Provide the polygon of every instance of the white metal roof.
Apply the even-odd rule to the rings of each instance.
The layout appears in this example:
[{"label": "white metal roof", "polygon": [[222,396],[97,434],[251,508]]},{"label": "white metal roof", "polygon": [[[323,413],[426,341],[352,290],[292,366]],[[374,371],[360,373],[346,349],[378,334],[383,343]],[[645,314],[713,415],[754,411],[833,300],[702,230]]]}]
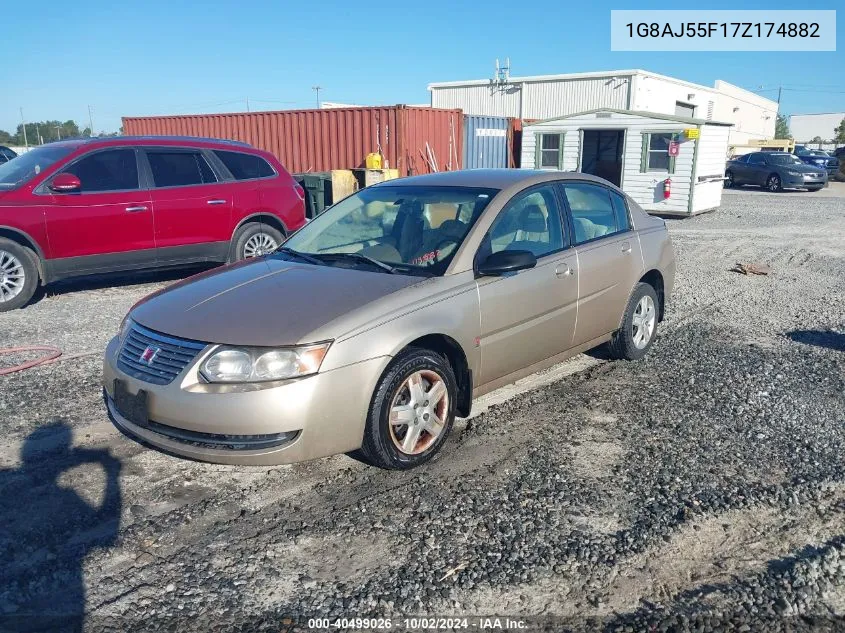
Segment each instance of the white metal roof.
[{"label": "white metal roof", "polygon": [[598,108],[551,118],[524,124],[524,127],[532,126],[554,121],[567,119],[602,112],[614,113],[618,114],[636,116],[647,118],[672,121],[694,125],[712,125],[730,127],[734,125],[733,123],[724,122],[686,117],[675,115],[643,111],[626,110],[611,108]]},{"label": "white metal roof", "polygon": [[[715,88],[702,85],[640,69],[626,69],[622,70],[616,70],[589,72],[513,77],[508,78],[510,83],[554,81],[608,77],[620,77],[638,75],[645,75],[704,90],[715,91]],[[429,83],[428,90],[445,87],[454,87],[478,85],[488,85],[491,79],[471,80]]]}]

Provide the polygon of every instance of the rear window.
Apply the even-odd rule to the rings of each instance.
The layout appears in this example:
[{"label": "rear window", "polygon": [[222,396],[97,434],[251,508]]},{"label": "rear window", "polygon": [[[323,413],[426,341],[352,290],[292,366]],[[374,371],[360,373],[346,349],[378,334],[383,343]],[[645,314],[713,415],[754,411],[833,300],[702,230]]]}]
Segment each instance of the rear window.
[{"label": "rear window", "polygon": [[275,172],[271,165],[263,158],[256,155],[237,152],[218,150],[213,151],[237,180],[246,180],[274,176]]},{"label": "rear window", "polygon": [[217,182],[216,176],[203,155],[199,152],[182,152],[154,151],[147,150],[147,156],[152,173],[154,183],[156,187],[162,187],[183,186]]}]

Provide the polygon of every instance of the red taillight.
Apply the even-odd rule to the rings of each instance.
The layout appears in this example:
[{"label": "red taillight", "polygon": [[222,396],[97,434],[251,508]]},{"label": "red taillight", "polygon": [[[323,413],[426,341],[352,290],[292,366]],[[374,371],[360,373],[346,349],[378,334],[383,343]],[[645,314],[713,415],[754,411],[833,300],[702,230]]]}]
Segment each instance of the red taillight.
[{"label": "red taillight", "polygon": [[294,185],[294,189],[301,200],[304,200],[305,196],[305,191],[304,189],[299,183],[295,182]]},{"label": "red taillight", "polygon": [[668,178],[663,181],[663,196],[664,200],[670,199],[671,195],[671,179]]}]

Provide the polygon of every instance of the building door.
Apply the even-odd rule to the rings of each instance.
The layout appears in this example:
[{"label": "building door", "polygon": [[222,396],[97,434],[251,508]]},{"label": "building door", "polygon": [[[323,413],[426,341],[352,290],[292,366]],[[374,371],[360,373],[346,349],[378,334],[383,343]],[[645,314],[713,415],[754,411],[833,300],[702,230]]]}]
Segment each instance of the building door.
[{"label": "building door", "polygon": [[622,158],[624,143],[624,130],[583,130],[583,137],[581,151],[580,172],[594,175],[605,179],[617,186],[621,186],[623,160]]}]

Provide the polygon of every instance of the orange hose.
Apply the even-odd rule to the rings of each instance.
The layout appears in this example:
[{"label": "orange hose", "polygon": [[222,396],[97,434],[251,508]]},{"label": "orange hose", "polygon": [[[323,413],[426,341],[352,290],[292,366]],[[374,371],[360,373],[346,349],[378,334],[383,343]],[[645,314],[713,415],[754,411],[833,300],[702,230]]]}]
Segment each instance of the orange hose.
[{"label": "orange hose", "polygon": [[0,369],[0,376],[22,371],[40,365],[55,362],[62,355],[62,351],[58,348],[50,346],[25,346],[19,347],[0,349],[0,356],[18,353],[35,352],[39,351],[47,353],[43,356],[11,367]]}]

